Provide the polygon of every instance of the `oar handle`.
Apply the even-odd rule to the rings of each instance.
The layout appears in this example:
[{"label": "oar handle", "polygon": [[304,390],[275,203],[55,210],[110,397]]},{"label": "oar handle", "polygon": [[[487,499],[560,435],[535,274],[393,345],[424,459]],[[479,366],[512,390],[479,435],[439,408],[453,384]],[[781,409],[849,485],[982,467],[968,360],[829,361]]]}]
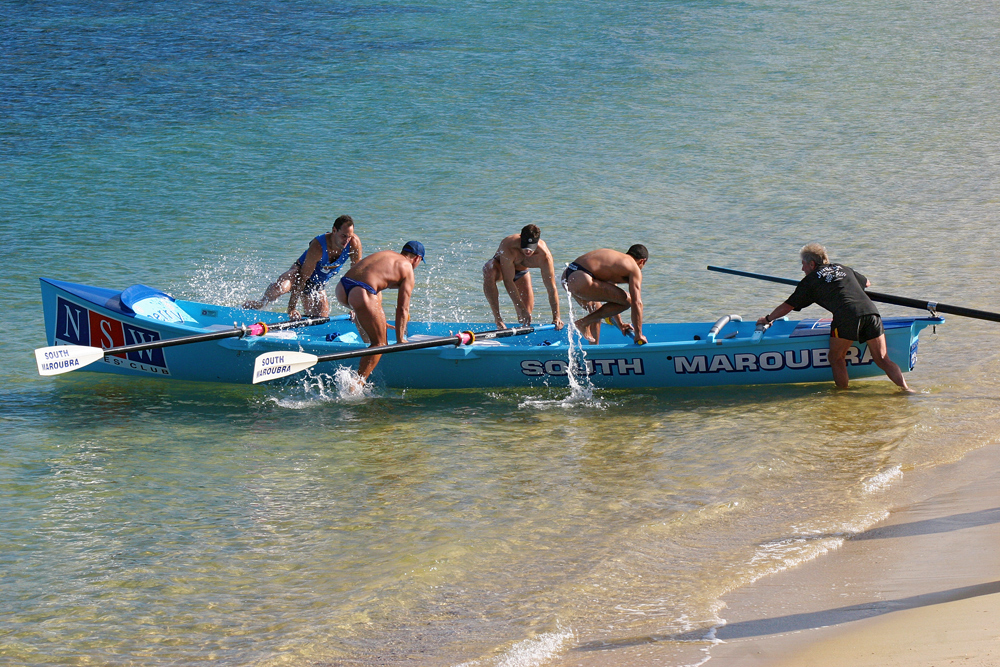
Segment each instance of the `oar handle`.
[{"label": "oar handle", "polygon": [[[944,304],[932,301],[898,296],[876,292],[866,291],[867,296],[875,301],[930,311],[934,313],[943,313],[996,322],[1000,322],[1000,313]],[[707,266],[708,270],[767,281],[791,285],[798,285],[798,281],[749,272],[713,266]]]}]

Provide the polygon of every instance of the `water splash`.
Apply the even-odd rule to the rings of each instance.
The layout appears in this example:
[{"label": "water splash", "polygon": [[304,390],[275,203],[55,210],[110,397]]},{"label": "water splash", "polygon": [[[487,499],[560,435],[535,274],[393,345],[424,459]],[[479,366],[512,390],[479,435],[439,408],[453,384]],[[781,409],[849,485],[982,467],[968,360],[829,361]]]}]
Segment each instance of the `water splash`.
[{"label": "water splash", "polygon": [[281,407],[294,410],[307,409],[326,403],[349,404],[360,403],[377,397],[374,384],[364,382],[353,369],[341,365],[333,374],[322,373],[314,375],[308,374],[297,384],[285,390],[296,395],[270,396],[267,400]]},{"label": "water splash", "polygon": [[567,377],[570,393],[562,399],[548,400],[532,398],[526,399],[519,404],[519,408],[528,407],[538,409],[583,407],[604,409],[608,406],[602,399],[594,397],[594,385],[590,379],[587,361],[587,353],[583,344],[584,338],[574,324],[576,318],[573,307],[573,297],[567,292],[567,321],[568,356]]}]

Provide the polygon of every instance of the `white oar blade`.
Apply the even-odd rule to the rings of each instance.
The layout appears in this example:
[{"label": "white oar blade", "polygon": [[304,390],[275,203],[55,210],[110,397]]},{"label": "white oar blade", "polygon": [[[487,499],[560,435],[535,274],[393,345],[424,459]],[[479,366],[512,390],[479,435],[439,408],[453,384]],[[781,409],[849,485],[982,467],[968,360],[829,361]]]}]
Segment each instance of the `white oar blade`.
[{"label": "white oar blade", "polygon": [[40,348],[35,350],[36,362],[39,374],[43,376],[50,376],[65,373],[76,370],[102,359],[106,355],[103,349],[93,347],[69,345]]},{"label": "white oar blade", "polygon": [[318,357],[312,354],[290,351],[276,351],[259,355],[255,360],[253,380],[254,384],[288,376],[310,368],[317,363]]}]

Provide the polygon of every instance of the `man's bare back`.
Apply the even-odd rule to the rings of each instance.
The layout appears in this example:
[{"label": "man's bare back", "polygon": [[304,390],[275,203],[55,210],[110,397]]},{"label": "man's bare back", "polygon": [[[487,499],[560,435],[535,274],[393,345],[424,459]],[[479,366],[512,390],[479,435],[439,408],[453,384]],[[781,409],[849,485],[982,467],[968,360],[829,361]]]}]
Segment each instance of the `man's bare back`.
[{"label": "man's bare back", "polygon": [[[356,324],[362,336],[372,346],[386,345],[388,327],[382,306],[381,291],[388,289],[397,289],[397,302],[395,312],[395,326],[397,343],[406,342],[406,332],[409,319],[409,306],[412,290],[415,282],[414,269],[423,260],[424,250],[422,244],[411,241],[406,244],[401,252],[381,251],[365,257],[350,269],[337,285],[336,292],[338,302],[354,311]],[[363,356],[359,365],[359,375],[366,381],[382,355]]]},{"label": "man's bare back", "polygon": [[374,253],[364,258],[349,269],[345,276],[368,284],[378,292],[388,289],[398,289],[399,285],[408,278],[413,279],[413,268],[410,263],[403,255],[395,251],[387,250]]},{"label": "man's bare back", "polygon": [[[587,253],[569,264],[563,275],[563,283],[575,299],[590,313],[574,322],[583,336],[592,344],[600,341],[600,321],[608,317],[627,335],[631,332],[636,342],[640,344],[647,342],[642,333],[642,308],[641,294],[642,268],[649,257],[645,246],[635,244],[625,253],[609,249],[600,249]],[[622,322],[620,314],[631,308],[632,325],[627,325]],[[628,283],[628,293],[616,285]]]}]

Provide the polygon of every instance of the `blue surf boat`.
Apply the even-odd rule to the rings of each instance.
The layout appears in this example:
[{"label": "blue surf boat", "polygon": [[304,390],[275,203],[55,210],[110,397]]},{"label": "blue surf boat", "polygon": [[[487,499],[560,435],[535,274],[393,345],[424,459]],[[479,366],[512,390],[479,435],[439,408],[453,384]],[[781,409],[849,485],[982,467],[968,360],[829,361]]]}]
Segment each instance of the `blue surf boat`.
[{"label": "blue surf boat", "polygon": [[[735,316],[726,316],[713,323],[648,323],[642,328],[649,342],[641,347],[609,325],[602,325],[601,345],[571,346],[567,331],[541,327],[517,337],[404,351],[383,355],[372,380],[387,387],[440,389],[568,385],[570,373],[597,386],[615,389],[824,382],[833,381],[828,359],[829,319],[779,320],[764,332]],[[285,315],[181,300],[141,285],[115,290],[41,278],[41,290],[48,348],[36,351],[40,372],[47,375],[76,369],[133,376],[248,384],[252,382],[256,357],[268,352],[301,352],[321,356],[366,348],[346,316],[308,327],[277,330]],[[938,316],[884,318],[889,355],[904,372],[915,368],[920,331],[945,321]],[[489,329],[492,325],[463,322],[410,322],[407,335],[411,342]],[[850,378],[882,376],[864,344],[856,344],[847,355]],[[317,363],[309,373],[333,373],[339,365],[357,368],[357,359]],[[89,347],[94,357],[81,362],[71,351]],[[196,341],[159,347],[144,347],[190,337]],[[104,353],[105,348],[124,348],[116,353]]]}]

